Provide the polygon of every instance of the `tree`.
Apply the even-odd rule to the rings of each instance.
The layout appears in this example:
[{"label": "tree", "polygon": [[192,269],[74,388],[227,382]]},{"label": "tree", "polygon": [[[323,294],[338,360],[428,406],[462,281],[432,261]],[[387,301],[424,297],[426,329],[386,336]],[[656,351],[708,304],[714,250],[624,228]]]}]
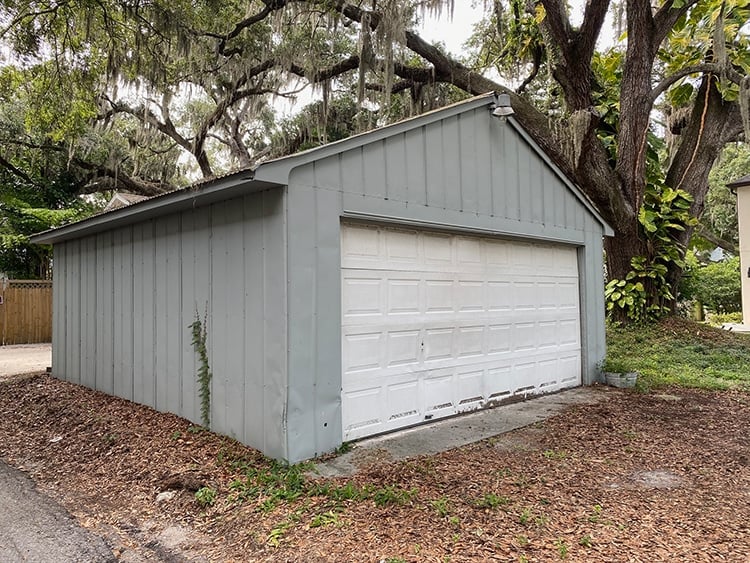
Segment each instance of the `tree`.
[{"label": "tree", "polygon": [[[311,84],[321,92],[324,119],[336,94],[353,98],[355,128],[388,121],[394,105],[416,113],[436,100],[442,84],[472,95],[494,90],[510,94],[516,117],[568,175],[575,179],[617,233],[606,244],[609,278],[626,282],[622,289],[643,291],[640,317],[668,311],[683,264],[683,250],[705,205],[710,168],[725,146],[750,131],[748,112],[750,89],[750,47],[745,26],[750,10],[747,0],[627,0],[617,5],[628,37],[624,48],[596,51],[611,1],[587,2],[580,25],[572,26],[566,4],[560,0],[495,0],[490,17],[472,44],[478,48],[475,61],[451,59],[439,46],[428,44],[414,30],[414,21],[427,10],[453,10],[453,0],[382,0],[358,3],[338,0],[163,1],[74,0],[53,4],[27,0],[2,4],[6,35],[28,69],[51,62],[72,77],[67,115],[87,115],[96,107],[94,120],[111,124],[123,117],[140,123],[148,150],[179,150],[190,157],[204,178],[214,175],[223,161],[248,166],[269,153],[271,135],[267,132],[273,96],[294,96],[296,86]],[[485,77],[483,72],[495,64],[504,75],[515,71],[516,90]],[[622,319],[629,318],[626,307],[613,310]],[[363,107],[378,114],[369,120]],[[39,105],[50,104],[46,91]],[[184,105],[188,91],[192,107]],[[126,96],[125,84],[134,85]]]},{"label": "tree", "polygon": [[717,163],[709,174],[709,188],[706,198],[706,209],[697,231],[698,237],[704,239],[706,243],[711,249],[717,246],[734,255],[738,255],[738,245],[737,198],[726,185],[750,173],[750,147],[743,143],[734,143],[725,147]]}]

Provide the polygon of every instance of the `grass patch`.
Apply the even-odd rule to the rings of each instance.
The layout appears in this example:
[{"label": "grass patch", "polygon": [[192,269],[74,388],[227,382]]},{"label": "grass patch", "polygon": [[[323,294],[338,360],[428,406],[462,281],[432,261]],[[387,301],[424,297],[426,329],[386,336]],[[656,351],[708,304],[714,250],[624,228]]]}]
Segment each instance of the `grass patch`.
[{"label": "grass patch", "polygon": [[750,390],[750,336],[726,331],[683,319],[670,318],[656,324],[621,327],[608,326],[607,331],[608,358],[627,365],[628,369],[639,372],[638,388],[642,390],[672,385],[713,390],[736,388]]}]

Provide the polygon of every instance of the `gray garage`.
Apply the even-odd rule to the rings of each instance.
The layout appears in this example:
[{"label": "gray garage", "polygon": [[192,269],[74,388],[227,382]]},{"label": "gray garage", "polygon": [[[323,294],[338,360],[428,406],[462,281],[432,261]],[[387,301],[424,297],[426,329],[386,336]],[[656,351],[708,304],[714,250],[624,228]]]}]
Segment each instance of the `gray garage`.
[{"label": "gray garage", "polygon": [[34,242],[54,243],[53,375],[200,422],[196,355],[189,326],[198,315],[205,323],[211,369],[211,427],[273,456],[293,462],[332,450],[343,442],[511,400],[594,382],[605,349],[601,238],[612,232],[578,189],[564,176],[514,119],[493,116],[496,97],[487,95],[322,147],[264,163],[257,167],[134,204],[38,235]]}]

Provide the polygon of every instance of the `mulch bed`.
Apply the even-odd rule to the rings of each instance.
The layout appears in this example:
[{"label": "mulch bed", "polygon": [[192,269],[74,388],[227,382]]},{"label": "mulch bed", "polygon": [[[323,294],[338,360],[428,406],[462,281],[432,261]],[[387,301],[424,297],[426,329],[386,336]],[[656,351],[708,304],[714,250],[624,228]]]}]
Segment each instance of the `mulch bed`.
[{"label": "mulch bed", "polygon": [[[382,492],[379,503],[372,497],[352,501],[314,493],[263,508],[262,499],[238,500],[231,484],[251,469],[264,470],[271,466],[258,453],[227,438],[194,428],[188,421],[42,375],[0,382],[0,458],[28,472],[45,492],[62,502],[81,523],[106,537],[121,560],[228,561],[562,561],[747,561],[750,545],[750,395],[735,391],[713,392],[684,389],[661,390],[650,394],[608,391],[606,399],[595,405],[576,407],[535,425],[445,453],[398,462],[376,461],[349,479],[326,480],[329,487],[342,487],[351,481],[356,489]],[[203,485],[217,490],[217,502],[206,509],[195,500],[194,491]],[[157,502],[157,494],[171,489],[175,497]]]}]

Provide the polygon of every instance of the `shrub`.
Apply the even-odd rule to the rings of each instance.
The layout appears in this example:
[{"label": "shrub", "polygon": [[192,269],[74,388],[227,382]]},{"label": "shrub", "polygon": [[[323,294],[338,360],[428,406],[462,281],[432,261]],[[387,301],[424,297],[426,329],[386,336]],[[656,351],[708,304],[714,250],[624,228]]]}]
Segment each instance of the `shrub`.
[{"label": "shrub", "polygon": [[741,311],[741,281],[739,257],[734,257],[727,260],[701,265],[693,263],[686,270],[680,285],[680,293],[683,299],[701,301],[708,310],[718,313],[729,313]]}]

